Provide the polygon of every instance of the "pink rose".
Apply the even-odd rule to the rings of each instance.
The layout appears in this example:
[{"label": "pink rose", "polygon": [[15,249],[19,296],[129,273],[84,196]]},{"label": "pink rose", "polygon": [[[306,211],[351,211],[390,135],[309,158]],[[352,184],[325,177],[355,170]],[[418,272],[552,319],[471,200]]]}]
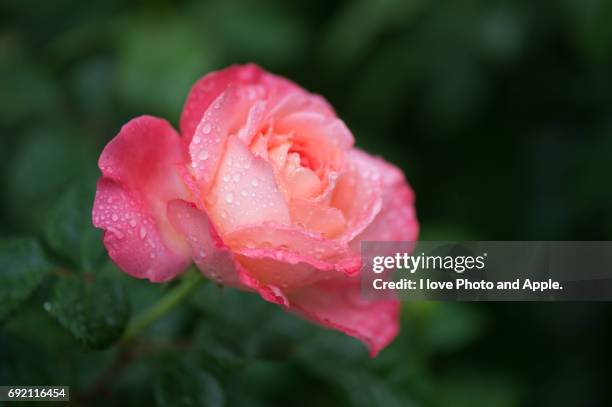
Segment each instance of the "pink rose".
[{"label": "pink rose", "polygon": [[362,340],[374,355],[392,341],[398,331],[399,305],[397,301],[366,302],[360,297],[359,280],[360,260],[359,245],[362,240],[416,240],[418,232],[413,193],[399,169],[354,147],[353,135],[322,97],[307,92],[292,82],[251,64],[232,67],[206,75],[195,84],[187,99],[180,122],[180,136],[167,121],[147,115],[132,119],[105,148],[99,160],[102,176],[98,183],[93,212],[93,224],[104,230],[104,243],[113,261],[124,271],[135,277],[160,282],[175,278],[193,261],[204,275],[226,285],[259,293],[263,298],[318,324],[338,330]]}]

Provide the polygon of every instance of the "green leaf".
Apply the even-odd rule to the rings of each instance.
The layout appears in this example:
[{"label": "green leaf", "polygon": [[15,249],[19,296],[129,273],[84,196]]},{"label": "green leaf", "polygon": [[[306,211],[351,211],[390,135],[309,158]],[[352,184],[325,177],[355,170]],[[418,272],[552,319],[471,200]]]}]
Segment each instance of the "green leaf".
[{"label": "green leaf", "polygon": [[43,251],[40,246],[35,240],[29,239],[2,239],[0,242],[0,320],[4,318],[18,307],[23,302],[28,298],[41,282],[43,278],[50,270],[50,265],[47,261]]},{"label": "green leaf", "polygon": [[215,378],[197,366],[190,362],[184,360],[180,360],[165,370],[158,378],[155,388],[155,394],[157,405],[161,407],[170,406],[182,407],[195,406],[217,407],[225,405],[223,391]]},{"label": "green leaf", "polygon": [[129,318],[130,310],[126,292],[123,286],[119,281],[106,277],[97,277],[94,281],[90,281],[87,274],[61,279],[54,288],[52,299],[49,303],[49,311],[58,319],[60,323],[72,333],[74,337],[86,347],[92,349],[102,349],[109,346],[119,339]]},{"label": "green leaf", "polygon": [[101,242],[101,231],[92,226],[91,213],[95,182],[91,181],[91,188],[86,189],[75,186],[69,187],[61,196],[55,206],[51,209],[45,230],[46,241],[53,250],[72,261],[77,266],[86,271],[93,271],[98,264],[104,252]]}]

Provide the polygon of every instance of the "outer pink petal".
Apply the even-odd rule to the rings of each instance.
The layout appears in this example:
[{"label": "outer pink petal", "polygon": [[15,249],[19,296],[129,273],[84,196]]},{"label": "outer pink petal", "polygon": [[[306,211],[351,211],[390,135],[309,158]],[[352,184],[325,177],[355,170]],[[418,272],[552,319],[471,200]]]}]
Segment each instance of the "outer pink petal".
[{"label": "outer pink petal", "polygon": [[205,112],[216,98],[231,85],[245,89],[247,96],[252,95],[251,99],[262,97],[277,99],[290,92],[304,92],[298,86],[286,79],[270,74],[254,64],[234,65],[222,70],[210,73],[201,78],[192,88],[184,106],[180,122],[181,132],[186,141],[190,142],[193,135]]},{"label": "outer pink petal", "polygon": [[383,185],[381,169],[379,160],[358,149],[352,149],[346,154],[345,165],[334,190],[331,205],[341,210],[346,218],[347,224],[346,231],[337,238],[347,243],[363,231],[372,221],[381,210],[383,199]]},{"label": "outer pink petal", "polygon": [[147,278],[153,281],[164,281],[172,278],[183,270],[189,263],[186,244],[167,221],[165,212],[168,200],[185,196],[186,192],[177,171],[186,161],[178,135],[166,121],[148,116],[142,116],[127,123],[120,132],[105,148],[98,163],[104,175],[98,184],[92,216],[94,225],[105,230],[104,242],[110,256],[122,270],[138,278]]},{"label": "outer pink petal", "polygon": [[360,271],[361,262],[359,256],[348,257],[342,261],[334,263],[321,260],[280,249],[240,249],[235,252],[237,260],[262,282],[280,287],[286,292],[292,292],[304,286],[311,285],[316,282],[340,278],[346,275],[355,275]]},{"label": "outer pink petal", "polygon": [[185,235],[189,244],[194,261],[204,275],[226,285],[242,289],[256,291],[266,300],[275,303],[284,307],[288,307],[288,302],[282,290],[276,286],[259,281],[252,273],[237,262],[233,253],[224,243],[205,212],[199,209],[195,205],[182,200],[175,200],[168,203],[168,216],[173,225]]},{"label": "outer pink petal", "polygon": [[232,135],[227,143],[226,150],[216,176],[215,183],[206,197],[206,205],[215,224],[223,235],[246,225],[260,224],[271,221],[282,224],[290,224],[289,210],[283,194],[278,188],[274,174],[270,164],[261,158],[257,157],[236,137]]},{"label": "outer pink petal", "polygon": [[376,217],[360,235],[355,238],[351,245],[355,250],[359,250],[359,241],[417,241],[419,232],[419,225],[416,215],[414,204],[414,194],[400,169],[380,159],[375,159],[378,161],[379,171],[382,176],[383,188],[383,207]]},{"label": "outer pink petal", "polygon": [[204,212],[184,200],[173,200],[168,203],[168,218],[175,228],[185,235],[190,247],[193,260],[204,275],[220,283],[234,287],[242,286],[232,253],[225,245]]},{"label": "outer pink petal", "polygon": [[149,213],[147,206],[143,201],[116,182],[106,178],[101,178],[98,183],[93,212],[93,220],[95,226],[104,230],[104,244],[114,262],[124,271],[137,278],[146,278],[154,282],[166,281],[174,277],[186,268],[189,263],[189,258],[182,253],[174,252],[163,240],[158,231],[155,220]]},{"label": "outer pink petal", "polygon": [[291,309],[307,319],[326,327],[332,328],[359,339],[369,347],[371,357],[375,356],[394,339],[399,331],[399,319],[400,303],[395,300],[389,300],[372,302],[364,300],[360,294],[359,278],[356,277],[340,281],[335,280],[315,284],[301,289],[289,296]]}]

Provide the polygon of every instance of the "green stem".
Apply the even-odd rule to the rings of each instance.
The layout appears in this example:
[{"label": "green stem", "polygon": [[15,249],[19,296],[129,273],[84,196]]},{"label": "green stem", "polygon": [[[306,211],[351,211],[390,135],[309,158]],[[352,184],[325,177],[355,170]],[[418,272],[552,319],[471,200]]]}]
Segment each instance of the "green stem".
[{"label": "green stem", "polygon": [[142,314],[134,319],[127,327],[123,335],[121,342],[126,343],[134,339],[138,334],[162,317],[183,300],[196,288],[205,280],[201,274],[194,270],[189,270],[181,280],[179,284],[162,297]]}]

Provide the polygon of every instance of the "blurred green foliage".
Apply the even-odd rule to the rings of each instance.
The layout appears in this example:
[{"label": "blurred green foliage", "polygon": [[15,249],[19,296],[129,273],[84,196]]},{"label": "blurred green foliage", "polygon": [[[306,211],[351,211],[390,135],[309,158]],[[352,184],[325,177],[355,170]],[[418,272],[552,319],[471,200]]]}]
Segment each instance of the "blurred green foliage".
[{"label": "blurred green foliage", "polygon": [[327,97],[355,134],[358,145],[401,166],[415,189],[423,239],[592,240],[612,237],[612,189],[606,187],[612,161],[612,3],[605,0],[565,0],[554,2],[462,0],[451,2],[418,0],[266,2],[249,0],[122,2],[117,0],[86,2],[71,0],[3,0],[0,9],[0,384],[70,384],[75,405],[134,404],[228,406],[310,405],[325,406],[610,406],[608,364],[612,312],[608,304],[493,304],[405,303],[400,337],[376,359],[369,359],[362,345],[349,337],[310,325],[251,295],[207,284],[130,346],[113,346],[131,315],[140,312],[175,284],[156,285],[126,277],[109,262],[90,220],[99,151],[131,116],[154,113],[177,124],[183,102],[192,83],[203,74],[233,63],[255,62]]}]

